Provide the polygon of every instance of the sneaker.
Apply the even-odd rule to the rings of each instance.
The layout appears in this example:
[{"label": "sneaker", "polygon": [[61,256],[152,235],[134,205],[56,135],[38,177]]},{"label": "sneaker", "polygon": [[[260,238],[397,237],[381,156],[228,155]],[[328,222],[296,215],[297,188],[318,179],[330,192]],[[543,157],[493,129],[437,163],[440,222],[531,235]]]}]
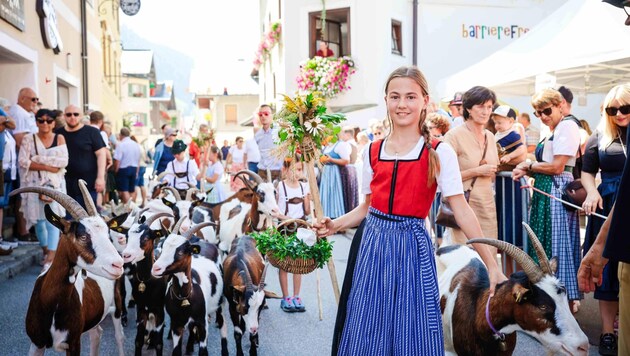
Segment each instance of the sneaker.
[{"label": "sneaker", "polygon": [[293,303],[291,297],[286,297],[281,300],[280,306],[283,311],[288,312],[294,312],[296,311]]},{"label": "sneaker", "polygon": [[299,312],[303,312],[305,311],[305,307],[301,300],[302,299],[298,296],[296,296],[292,298],[293,307],[295,308],[295,311]]},{"label": "sneaker", "polygon": [[600,335],[599,352],[600,355],[608,355],[617,356],[617,339],[615,335],[610,333]]},{"label": "sneaker", "polygon": [[9,247],[12,248],[17,248],[18,246],[18,242],[11,241],[7,241],[0,237],[0,245],[5,248],[5,249]]},{"label": "sneaker", "polygon": [[0,256],[4,256],[9,255],[13,252],[13,248],[11,247],[5,247],[4,245],[0,245]]}]

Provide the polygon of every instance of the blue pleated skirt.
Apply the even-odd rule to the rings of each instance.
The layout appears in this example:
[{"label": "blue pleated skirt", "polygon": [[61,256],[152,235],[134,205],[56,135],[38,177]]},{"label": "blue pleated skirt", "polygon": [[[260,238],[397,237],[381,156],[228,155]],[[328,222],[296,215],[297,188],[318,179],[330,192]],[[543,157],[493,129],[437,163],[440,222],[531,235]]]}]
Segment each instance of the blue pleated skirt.
[{"label": "blue pleated skirt", "polygon": [[339,342],[338,355],[444,355],[442,325],[435,263],[431,240],[425,228],[424,219],[410,218],[384,214],[370,206],[360,245],[347,304],[347,312],[341,338]]},{"label": "blue pleated skirt", "polygon": [[327,164],[323,166],[320,184],[320,190],[321,202],[324,213],[324,215],[334,219],[345,214],[343,191],[343,186],[340,174],[339,166],[332,164]]}]

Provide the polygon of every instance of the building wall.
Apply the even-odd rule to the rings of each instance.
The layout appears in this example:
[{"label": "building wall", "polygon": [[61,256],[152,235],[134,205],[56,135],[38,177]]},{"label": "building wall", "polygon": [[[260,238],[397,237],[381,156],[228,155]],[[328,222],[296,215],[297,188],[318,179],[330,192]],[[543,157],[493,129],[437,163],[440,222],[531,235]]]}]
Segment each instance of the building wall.
[{"label": "building wall", "polygon": [[116,132],[122,127],[123,114],[121,96],[121,84],[122,80],[120,60],[122,51],[119,20],[120,15],[113,0],[106,3],[101,0],[101,11],[98,11],[99,18],[100,38],[102,50],[101,53],[101,73],[102,71],[100,91],[102,98],[100,110],[105,114],[106,120],[111,121],[114,132]]},{"label": "building wall", "polygon": [[[20,31],[3,19],[0,19],[0,86],[0,96],[9,99],[13,104],[17,99],[19,88],[26,87],[34,88],[45,108],[52,108],[69,103],[81,106],[82,102],[81,83],[81,30],[80,1],[60,0],[53,3],[56,11],[58,28],[63,44],[63,49],[59,54],[55,54],[52,49],[45,48],[40,31],[40,20],[33,0],[11,2],[11,4],[23,5],[25,29]],[[99,109],[101,104],[100,81],[101,56],[100,33],[97,10],[88,1],[87,5],[88,50],[89,100],[90,108]],[[58,86],[66,86],[65,90],[58,91]],[[10,1],[2,0],[3,5],[8,5]],[[58,92],[62,93],[60,98]]]},{"label": "building wall", "polygon": [[[132,130],[134,134],[140,140],[147,138],[150,133],[150,129],[151,121],[150,116],[151,106],[149,96],[149,90],[150,82],[148,78],[140,78],[125,76],[122,81],[121,93],[122,107],[122,119],[132,120]],[[133,89],[130,94],[129,88],[130,84],[132,85],[136,84],[144,87],[144,97],[135,97]],[[143,117],[143,126],[133,126],[138,117]],[[143,115],[143,116],[136,115],[138,114]]]}]

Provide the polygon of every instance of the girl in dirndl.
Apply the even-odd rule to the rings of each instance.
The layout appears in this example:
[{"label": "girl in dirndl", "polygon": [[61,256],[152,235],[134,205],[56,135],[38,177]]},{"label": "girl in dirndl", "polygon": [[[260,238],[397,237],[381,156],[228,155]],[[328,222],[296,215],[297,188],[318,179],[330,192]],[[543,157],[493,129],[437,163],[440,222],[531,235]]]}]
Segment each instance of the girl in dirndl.
[{"label": "girl in dirndl", "polygon": [[[475,215],[464,199],[461,178],[455,153],[449,145],[430,140],[429,130],[421,131],[429,99],[426,79],[416,67],[401,67],[391,74],[385,86],[385,99],[392,130],[388,137],[373,142],[365,151],[362,192],[366,194],[366,200],[352,211],[334,220],[327,217],[315,223],[314,227],[320,236],[327,236],[362,223],[352,242],[333,340],[333,355],[444,355],[441,314],[433,247],[424,223],[438,186],[453,208],[457,220],[470,238],[483,236]],[[492,295],[497,282],[505,279],[489,249],[484,246],[476,246],[489,271]]]},{"label": "girl in dirndl", "polygon": [[[574,180],[572,172],[576,162],[576,155],[580,146],[579,124],[570,116],[564,117],[562,106],[564,99],[556,89],[544,89],[534,95],[531,102],[537,117],[550,128],[550,135],[539,143],[536,149],[536,162],[525,161],[517,165],[511,174],[515,181],[528,174],[535,179],[534,187],[558,198],[562,198],[563,190],[566,185]],[[558,257],[558,268],[557,277],[565,284],[571,309],[575,312],[583,295],[578,289],[577,273],[581,258],[578,212],[574,210],[569,212],[561,202],[534,191],[530,211],[530,225],[543,246],[548,258]],[[530,243],[528,254],[538,263],[537,254]]]},{"label": "girl in dirndl", "polygon": [[[217,146],[211,146],[208,156],[209,164],[205,172],[203,191],[209,192],[205,200],[209,203],[218,203],[223,201],[227,198],[227,194],[223,185],[221,182],[221,178],[224,173],[224,168],[220,158],[221,152]],[[204,167],[206,164],[204,161]]]}]

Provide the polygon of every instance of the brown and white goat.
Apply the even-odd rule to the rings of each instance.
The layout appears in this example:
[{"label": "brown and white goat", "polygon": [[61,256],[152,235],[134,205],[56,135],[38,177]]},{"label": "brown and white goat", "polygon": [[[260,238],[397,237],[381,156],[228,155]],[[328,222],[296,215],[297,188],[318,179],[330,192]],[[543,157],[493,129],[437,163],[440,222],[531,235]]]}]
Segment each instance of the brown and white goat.
[{"label": "brown and white goat", "polygon": [[[79,184],[84,196],[90,215],[75,201],[64,193],[44,187],[26,187],[15,190],[10,195],[22,193],[36,193],[48,196],[65,208],[72,217],[73,221],[68,221],[54,213],[48,204],[44,208],[46,219],[61,231],[61,236],[56,254],[51,266],[36,279],[26,317],[26,332],[31,340],[30,355],[43,355],[45,348],[53,348],[68,355],[81,355],[81,334],[86,331],[90,332],[91,354],[97,354],[102,330],[98,324],[114,309],[115,294],[114,281],[123,274],[123,261],[109,239],[108,228],[103,219],[98,215],[83,180]],[[113,318],[120,355],[124,355],[123,344],[124,336],[119,318]]]},{"label": "brown and white goat", "polygon": [[[236,173],[235,178],[238,177],[244,182],[249,190],[253,193],[251,203],[235,199],[223,203],[220,208],[218,233],[219,237],[219,248],[221,251],[228,252],[234,238],[242,236],[253,231],[261,231],[272,225],[273,219],[279,212],[279,207],[276,199],[276,189],[272,183],[264,182],[258,174],[248,170],[243,170]],[[254,184],[248,179],[243,178],[243,174],[247,175],[254,180]]]},{"label": "brown and white goat", "polygon": [[257,355],[258,335],[260,313],[265,303],[265,298],[282,299],[278,294],[264,290],[267,267],[260,252],[256,248],[255,241],[249,236],[245,235],[234,239],[230,251],[223,264],[224,274],[224,294],[228,301],[230,314],[234,327],[234,335],[238,356],[243,356],[241,341],[243,335],[246,331],[250,331],[250,355]]},{"label": "brown and white goat", "polygon": [[557,266],[556,257],[549,262],[540,243],[529,227],[525,224],[530,234],[530,238],[541,264],[540,267],[522,250],[511,244],[494,239],[472,239],[467,243],[482,243],[496,247],[510,256],[522,267],[524,271],[512,274],[508,280],[496,286],[495,295],[489,299],[489,277],[485,266],[477,253],[468,246],[456,245],[441,248],[436,251],[438,262],[447,267],[438,277],[446,355],[512,355],[516,344],[516,331],[522,331],[539,341],[550,353],[569,355],[586,355],[589,347],[588,340],[570,311],[565,286],[554,276]]}]

